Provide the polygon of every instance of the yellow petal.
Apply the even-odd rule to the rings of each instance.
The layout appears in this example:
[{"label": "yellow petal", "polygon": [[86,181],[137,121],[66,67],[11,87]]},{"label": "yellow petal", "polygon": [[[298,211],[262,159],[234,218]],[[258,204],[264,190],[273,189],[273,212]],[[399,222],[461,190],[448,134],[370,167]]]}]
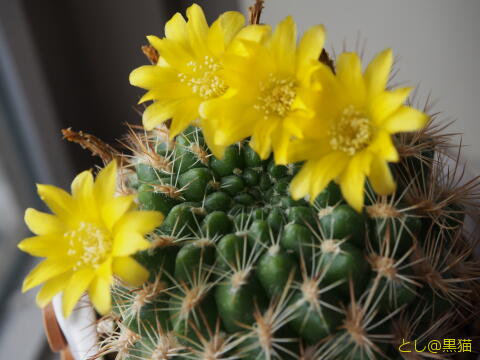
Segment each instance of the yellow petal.
[{"label": "yellow petal", "polygon": [[117,165],[115,160],[113,160],[104,168],[99,172],[96,178],[94,185],[95,196],[97,201],[98,207],[100,208],[107,202],[111,200],[114,196],[116,190],[117,170]]},{"label": "yellow petal", "polygon": [[189,47],[187,48],[180,43],[167,39],[160,39],[153,37],[148,36],[148,39],[154,47],[158,49],[161,55],[162,62],[164,61],[177,70],[181,72],[186,73],[191,70],[187,64],[191,61],[195,61],[194,55]]},{"label": "yellow petal", "polygon": [[133,232],[121,232],[116,235],[114,239],[112,254],[117,257],[128,256],[133,254],[139,251],[147,249],[151,247],[151,243],[144,238],[141,234]]},{"label": "yellow petal", "polygon": [[407,106],[403,106],[395,112],[385,121],[383,125],[383,129],[390,133],[407,132],[412,131],[416,131],[421,129],[428,123],[429,117],[424,113],[416,109]]},{"label": "yellow petal", "polygon": [[252,131],[252,126],[248,126],[249,121],[247,120],[249,116],[245,116],[245,120],[246,120],[244,124],[238,124],[240,123],[232,124],[230,121],[231,126],[225,126],[217,129],[215,133],[215,143],[219,146],[226,146],[237,143],[242,140],[251,135]]},{"label": "yellow petal", "polygon": [[72,274],[71,272],[67,272],[49,280],[45,283],[37,294],[36,298],[36,302],[38,306],[42,308],[46,306],[50,302],[54,296],[63,291],[67,284]]},{"label": "yellow petal", "polygon": [[289,156],[290,162],[294,163],[305,160],[318,160],[331,151],[330,145],[328,144],[328,140],[324,139],[321,139],[317,141],[312,141],[308,139],[304,139],[300,140],[292,141],[289,150]]},{"label": "yellow petal", "polygon": [[50,210],[59,217],[64,219],[69,217],[72,213],[75,203],[71,195],[62,189],[51,185],[37,184],[37,191],[42,201],[46,203]]},{"label": "yellow petal", "polygon": [[238,33],[235,38],[230,44],[227,48],[227,52],[238,55],[242,57],[248,55],[248,52],[244,45],[246,41],[256,43],[263,43],[269,36],[271,31],[271,27],[267,25],[250,25],[241,29]]},{"label": "yellow petal", "polygon": [[60,256],[65,256],[68,250],[68,245],[61,234],[49,235],[44,235],[32,237],[27,238],[23,240],[17,245],[19,249],[33,256],[41,257]]},{"label": "yellow petal", "polygon": [[[72,195],[77,202],[78,209],[86,216],[90,219],[94,219],[98,218],[98,213],[95,201],[94,194],[94,183],[93,176],[91,171],[84,171],[75,177],[71,185]],[[87,218],[83,219],[87,221]]]},{"label": "yellow petal", "polygon": [[139,286],[143,284],[148,278],[149,274],[147,270],[140,264],[130,257],[118,257],[114,259],[113,265],[113,269],[114,273],[120,277],[125,282],[132,286]]},{"label": "yellow petal", "polygon": [[222,26],[224,37],[225,44],[228,45],[245,25],[246,20],[244,15],[242,13],[235,11],[229,11],[222,14],[219,18]]},{"label": "yellow petal", "polygon": [[93,177],[91,171],[87,170],[82,172],[76,176],[71,185],[72,196],[77,199],[79,199],[87,196],[91,196],[93,190],[93,186],[94,182]]},{"label": "yellow petal", "polygon": [[[255,88],[250,85],[261,80],[257,79],[259,73],[252,73],[249,69],[254,68],[252,57],[240,56],[230,53],[225,53],[222,57],[222,69],[218,71],[218,74],[230,88],[226,92],[221,98],[224,99],[229,99],[233,93],[238,93],[238,89],[245,88],[248,84],[246,81],[246,76],[250,72],[250,76],[249,80],[251,81],[249,87],[253,89]],[[251,95],[244,92],[243,91],[241,94],[247,97]]]},{"label": "yellow petal", "polygon": [[62,302],[62,311],[65,318],[69,317],[73,309],[85,291],[87,290],[95,276],[94,270],[90,268],[85,268],[74,273],[70,279],[63,293]]},{"label": "yellow petal", "polygon": [[364,193],[365,177],[368,173],[370,166],[371,156],[365,152],[361,152],[352,157],[346,169],[341,176],[339,182],[343,197],[355,210],[359,212],[362,210],[364,202]]},{"label": "yellow petal", "polygon": [[291,136],[289,132],[284,129],[282,125],[277,125],[277,126],[272,135],[272,145],[274,153],[275,161],[276,164],[280,164],[284,165],[288,164],[289,160],[289,148]]},{"label": "yellow petal", "polygon": [[333,152],[333,153],[326,155],[322,158],[316,162],[314,171],[311,179],[309,193],[310,191],[311,201],[314,201],[318,194],[325,189],[325,188],[330,182],[332,180],[336,179],[345,169],[348,163],[349,157],[345,153],[341,152]]},{"label": "yellow petal", "polygon": [[254,129],[252,137],[250,142],[250,146],[257,152],[261,159],[266,159],[270,156],[272,148],[272,134],[277,126],[278,119],[268,118],[270,119],[263,119],[258,122]]},{"label": "yellow petal", "polygon": [[178,99],[163,99],[155,102],[146,108],[143,113],[142,118],[143,125],[146,130],[149,131],[153,129],[160,124],[174,116],[181,103]]},{"label": "yellow petal", "polygon": [[117,221],[129,210],[134,206],[134,202],[135,196],[131,195],[129,196],[118,196],[113,198],[104,204],[101,210],[103,220],[108,229],[111,230]]},{"label": "yellow petal", "polygon": [[344,97],[351,99],[351,105],[361,107],[364,103],[366,94],[364,81],[362,71],[361,61],[359,57],[356,53],[344,53],[340,55],[336,64],[336,68],[337,76],[343,86],[345,92]]},{"label": "yellow petal", "polygon": [[367,68],[365,72],[365,81],[367,89],[369,95],[373,95],[377,94],[381,92],[385,89],[389,79],[391,69],[393,62],[393,54],[391,49],[386,49],[377,55],[370,63]]},{"label": "yellow petal", "polygon": [[160,53],[159,55],[160,55],[157,62],[157,65],[163,67],[171,67],[165,59],[165,58],[162,57]]},{"label": "yellow petal", "polygon": [[113,260],[111,256],[110,256],[97,268],[96,269],[96,275],[101,278],[108,282],[111,281],[112,275],[112,268]]},{"label": "yellow petal", "polygon": [[325,29],[323,25],[318,25],[311,28],[305,32],[299,44],[297,51],[296,63],[297,75],[300,81],[305,81],[313,69],[315,68],[311,66],[317,63],[323,48],[325,39]]},{"label": "yellow petal", "polygon": [[32,208],[28,208],[25,212],[24,220],[29,229],[36,235],[43,235],[59,233],[63,233],[64,229],[64,225],[60,219],[56,216],[51,214],[41,212],[37,210]]},{"label": "yellow petal", "polygon": [[150,89],[162,87],[165,84],[173,83],[178,81],[178,72],[170,67],[165,67],[154,65],[145,65],[135,69],[130,73],[129,77],[129,81],[131,85],[139,87],[146,89]]},{"label": "yellow petal", "polygon": [[160,212],[154,211],[131,211],[122,216],[119,220],[115,225],[113,229],[114,236],[126,232],[134,232],[142,234],[146,234],[152,231],[162,223],[164,216]]},{"label": "yellow petal", "polygon": [[297,200],[302,198],[306,196],[309,192],[310,185],[312,176],[316,167],[317,161],[307,161],[302,167],[299,173],[295,176],[291,182],[290,187],[290,193],[293,199]]},{"label": "yellow petal", "polygon": [[226,145],[218,145],[215,143],[216,123],[210,119],[201,119],[201,126],[204,137],[208,147],[214,156],[219,159],[223,158]]},{"label": "yellow petal", "polygon": [[184,18],[181,13],[175,13],[172,17],[165,25],[165,36],[170,40],[178,42],[187,47],[188,40],[187,33],[187,29],[186,22]]},{"label": "yellow petal", "polygon": [[312,75],[312,82],[311,86],[314,94],[318,94],[318,92],[326,89],[329,92],[323,92],[323,96],[329,94],[333,95],[332,92],[339,92],[339,82],[333,69],[324,63],[320,63],[320,64],[315,70]]},{"label": "yellow petal", "polygon": [[260,25],[254,24],[256,25],[249,25],[241,29],[236,36],[234,40],[245,40],[253,42],[260,43],[267,39],[271,31],[271,27],[268,25],[263,25],[265,24]]},{"label": "yellow petal", "polygon": [[154,35],[148,35],[146,37],[151,46],[153,46],[160,54],[162,51],[161,47],[162,41],[163,40]]},{"label": "yellow petal", "polygon": [[183,101],[177,107],[175,112],[173,115],[172,122],[170,126],[170,136],[173,137],[177,135],[181,132],[185,130],[194,120],[198,119],[199,115],[199,111],[200,101],[195,98],[191,98]]},{"label": "yellow petal", "polygon": [[396,185],[390,170],[387,162],[374,156],[371,165],[369,179],[372,186],[376,193],[380,195],[388,195],[394,192],[396,188]]},{"label": "yellow petal", "polygon": [[222,14],[212,25],[209,30],[208,35],[207,41],[209,49],[216,55],[219,56],[225,51],[225,47],[231,42],[234,37],[238,32],[245,24],[245,17],[241,13],[233,11],[229,11]]},{"label": "yellow petal", "polygon": [[163,83],[150,90],[141,97],[138,103],[141,104],[147,101],[154,100],[180,100],[184,98],[192,97],[192,92],[190,87],[183,83],[178,81],[174,82]]},{"label": "yellow petal", "polygon": [[300,115],[298,116],[293,114],[289,114],[283,121],[283,128],[294,137],[298,139],[303,139],[303,126],[301,125],[305,125],[306,119],[305,119]]},{"label": "yellow petal", "polygon": [[24,281],[22,287],[22,292],[25,292],[57,276],[66,272],[72,268],[73,264],[69,263],[68,259],[63,258],[59,259],[58,258],[54,259],[47,259],[38,264],[27,276]]},{"label": "yellow petal", "polygon": [[383,130],[379,130],[374,140],[368,149],[372,152],[377,156],[387,161],[392,162],[397,162],[399,159],[398,151],[392,141],[390,134]]},{"label": "yellow petal", "polygon": [[187,16],[188,20],[187,25],[187,33],[190,46],[197,56],[198,57],[202,57],[209,54],[206,41],[208,34],[208,25],[203,11],[201,7],[196,4],[192,4],[186,11]]},{"label": "yellow petal", "polygon": [[405,102],[411,92],[411,88],[407,87],[406,88],[402,88],[391,91],[384,91],[373,97],[369,104],[369,112],[374,122],[379,126],[393,113]]},{"label": "yellow petal", "polygon": [[110,282],[98,277],[96,277],[92,282],[88,290],[91,301],[93,305],[97,311],[100,315],[105,315],[109,313],[111,309],[111,303]]},{"label": "yellow petal", "polygon": [[214,119],[217,123],[223,126],[217,126],[215,133],[215,144],[227,146],[237,142],[251,135],[253,126],[258,120],[258,113],[247,110],[248,104],[243,103],[240,99],[234,98],[226,98],[222,97],[203,102],[200,106],[200,111],[203,118],[210,119]]},{"label": "yellow petal", "polygon": [[290,15],[278,24],[272,36],[270,47],[273,56],[277,61],[279,71],[287,74],[293,71],[295,64],[296,42],[296,25],[292,17]]}]

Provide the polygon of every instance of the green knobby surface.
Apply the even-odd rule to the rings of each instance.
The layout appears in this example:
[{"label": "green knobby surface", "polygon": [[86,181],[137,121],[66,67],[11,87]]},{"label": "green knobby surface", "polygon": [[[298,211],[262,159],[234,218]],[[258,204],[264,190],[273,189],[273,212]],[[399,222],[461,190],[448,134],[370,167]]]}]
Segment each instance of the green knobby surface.
[{"label": "green knobby surface", "polygon": [[[119,285],[114,288],[113,301],[121,328],[134,332],[130,354],[135,359],[160,359],[166,348],[170,359],[299,359],[306,348],[313,354],[309,359],[345,359],[345,353],[360,359],[381,358],[379,352],[396,356],[395,346],[386,344],[384,339],[395,335],[400,315],[418,312],[419,300],[425,297],[427,306],[435,296],[447,301],[426,278],[419,277],[412,258],[424,239],[417,238],[423,233],[421,217],[398,203],[370,199],[364,213],[358,213],[343,200],[339,187],[334,181],[313,201],[292,199],[289,195],[289,184],[301,165],[275,166],[273,159],[261,160],[246,142],[228,147],[222,160],[210,154],[199,129],[192,127],[177,137],[174,146],[157,146],[158,155],[170,160],[170,174],[139,161],[136,165],[138,197],[142,209],[163,211],[165,220],[152,237],[152,248],[135,256],[151,272],[149,283],[161,281],[163,285],[157,294],[141,296],[138,289],[129,290]],[[151,337],[151,331],[169,335]],[[425,317],[423,323],[436,321]],[[413,329],[411,336],[418,336]]]}]

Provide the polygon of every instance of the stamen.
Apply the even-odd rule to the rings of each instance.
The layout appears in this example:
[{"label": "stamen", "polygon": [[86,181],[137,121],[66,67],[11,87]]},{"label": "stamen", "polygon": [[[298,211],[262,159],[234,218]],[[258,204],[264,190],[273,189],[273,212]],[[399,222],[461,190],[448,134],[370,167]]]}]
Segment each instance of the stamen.
[{"label": "stamen", "polygon": [[257,103],[253,106],[256,110],[263,111],[265,120],[271,115],[275,116],[284,117],[290,110],[293,102],[296,96],[296,89],[295,91],[296,84],[294,80],[287,78],[277,78],[274,74],[270,74],[267,79],[260,84],[260,95],[257,99]]},{"label": "stamen", "polygon": [[73,270],[75,271],[85,265],[97,268],[101,264],[105,257],[112,249],[112,242],[106,230],[104,230],[95,224],[84,222],[80,222],[79,226],[76,230],[72,230],[64,233],[64,238],[68,241],[69,247],[67,254],[75,258],[75,263]]},{"label": "stamen", "polygon": [[223,80],[219,76],[215,74],[221,67],[211,56],[205,56],[203,62],[190,61],[186,64],[191,70],[190,74],[182,73],[177,74],[181,82],[184,83],[190,87],[192,91],[203,99],[208,99],[220,96],[226,91],[227,86]]},{"label": "stamen", "polygon": [[341,112],[340,116],[333,121],[328,133],[330,140],[330,145],[332,149],[342,151],[351,156],[367,147],[371,141],[372,133],[371,121],[363,112],[359,111],[352,105],[350,105]]}]

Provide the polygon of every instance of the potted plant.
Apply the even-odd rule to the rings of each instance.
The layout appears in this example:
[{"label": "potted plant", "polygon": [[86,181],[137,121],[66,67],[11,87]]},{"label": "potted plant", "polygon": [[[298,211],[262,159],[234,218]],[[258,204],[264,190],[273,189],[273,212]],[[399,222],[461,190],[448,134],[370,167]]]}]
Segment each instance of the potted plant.
[{"label": "potted plant", "polygon": [[[295,22],[288,16],[274,28],[258,24],[263,2],[258,0],[250,10],[249,25],[241,13],[227,11],[209,26],[199,5],[189,7],[186,19],[178,13],[165,25],[166,38],[148,37],[150,44],[142,49],[152,63],[133,70],[129,82],[147,90],[140,103],[148,103],[142,114],[143,127],[131,126],[120,151],[87,134],[65,130],[65,135],[101,156],[106,165],[95,178],[89,170],[78,175],[72,183],[72,194],[43,184],[37,190],[54,215],[27,210],[26,223],[36,236],[20,242],[21,250],[48,258],[25,279],[25,290],[45,282],[36,301],[43,307],[53,300],[56,317],[76,359],[112,356],[117,359],[408,359],[470,356],[480,290],[475,233],[463,227],[467,218],[477,221],[478,179],[463,181],[458,159],[441,124],[427,106],[417,110],[408,100],[412,88],[392,88],[389,83],[393,58],[391,49],[380,52],[363,71],[360,56],[350,51],[333,60],[323,48],[324,26],[312,26],[297,43]],[[77,305],[83,293],[88,293],[92,306]]]}]

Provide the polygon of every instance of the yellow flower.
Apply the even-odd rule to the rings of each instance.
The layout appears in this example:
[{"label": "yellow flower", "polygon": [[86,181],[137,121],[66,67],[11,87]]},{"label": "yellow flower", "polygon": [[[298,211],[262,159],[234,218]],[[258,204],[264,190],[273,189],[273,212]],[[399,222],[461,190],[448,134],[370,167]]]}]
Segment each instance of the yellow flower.
[{"label": "yellow flower", "polygon": [[302,169],[293,180],[291,186],[292,196],[297,199],[309,194],[312,200],[324,189],[331,180],[335,180],[339,183],[343,196],[351,206],[360,212],[364,202],[364,184],[367,176],[376,194],[385,195],[394,192],[396,185],[389,168],[388,162],[397,162],[399,157],[390,134],[420,130],[428,121],[427,115],[404,104],[412,88],[401,88],[391,91],[386,88],[392,65],[393,57],[391,50],[387,49],[375,57],[363,74],[358,54],[352,53],[343,53],[337,61],[336,76],[325,67],[321,67],[315,75],[322,84],[322,90],[319,97],[316,101],[317,107],[315,119],[304,128],[305,138],[294,142],[291,157],[292,161],[307,160]]},{"label": "yellow flower", "polygon": [[25,223],[36,236],[25,239],[17,246],[22,250],[34,256],[47,257],[24,279],[23,288],[24,292],[44,283],[37,296],[37,304],[42,307],[49,303],[55,294],[63,292],[63,314],[68,316],[83,293],[88,290],[92,303],[100,314],[106,314],[111,308],[110,288],[113,273],[132,285],[139,285],[147,279],[149,273],[129,256],[136,252],[150,247],[150,243],[143,236],[156,228],[163,220],[162,213],[151,211],[135,211],[134,196],[115,196],[117,167],[115,162],[111,162],[107,167],[100,171],[95,181],[90,171],[85,171],[76,176],[71,185],[72,194],[51,185],[37,185],[39,196],[54,214],[43,213],[31,208],[25,211]]},{"label": "yellow flower", "polygon": [[273,148],[277,163],[287,164],[288,145],[291,137],[302,138],[302,125],[315,114],[310,108],[315,88],[311,81],[311,75],[319,63],[318,59],[322,51],[325,34],[323,26],[315,26],[306,32],[297,47],[296,38],[296,24],[289,16],[278,25],[273,33],[262,41],[239,40],[240,44],[227,51],[222,62],[224,69],[222,76],[229,88],[223,96],[204,102],[201,107],[201,113],[204,118],[208,118],[216,128],[214,140],[216,146],[226,146],[251,136],[251,145],[259,154],[262,159],[268,158]]},{"label": "yellow flower", "polygon": [[149,90],[141,99],[140,103],[151,100],[155,101],[143,112],[143,125],[148,130],[171,118],[171,136],[175,136],[199,118],[199,106],[203,101],[217,97],[225,93],[227,86],[224,81],[218,74],[221,69],[220,58],[226,49],[245,24],[245,17],[240,13],[231,11],[223,14],[209,27],[204,14],[200,6],[194,4],[186,10],[188,22],[178,12],[167,23],[165,27],[165,38],[161,39],[154,36],[147,37],[152,46],[159,52],[160,58],[156,65],[143,66],[134,70],[130,76],[130,84]]}]

